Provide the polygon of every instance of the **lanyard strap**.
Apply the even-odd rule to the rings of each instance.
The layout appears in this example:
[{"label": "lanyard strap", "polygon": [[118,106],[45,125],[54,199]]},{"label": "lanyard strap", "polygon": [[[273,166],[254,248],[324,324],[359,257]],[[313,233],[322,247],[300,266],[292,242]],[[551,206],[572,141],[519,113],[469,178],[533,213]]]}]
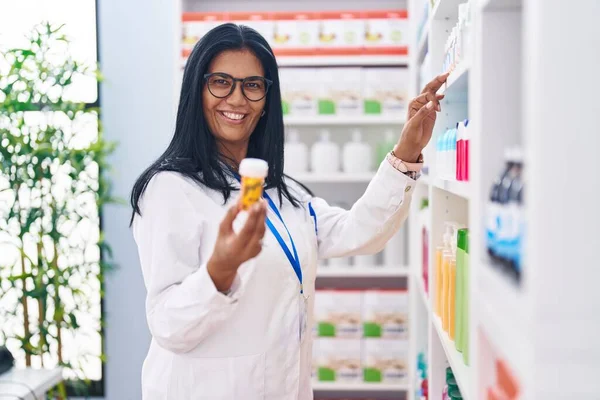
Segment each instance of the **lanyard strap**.
[{"label": "lanyard strap", "polygon": [[[301,267],[294,241],[280,213],[275,204],[267,193],[263,191],[263,196],[267,201],[270,207],[281,222],[287,233],[292,246],[293,255],[281,235],[275,227],[271,220],[267,216],[266,221],[267,226],[274,236],[287,257],[300,283],[301,293],[303,293],[303,280]],[[235,172],[235,176],[238,181],[241,180],[239,175]]]}]

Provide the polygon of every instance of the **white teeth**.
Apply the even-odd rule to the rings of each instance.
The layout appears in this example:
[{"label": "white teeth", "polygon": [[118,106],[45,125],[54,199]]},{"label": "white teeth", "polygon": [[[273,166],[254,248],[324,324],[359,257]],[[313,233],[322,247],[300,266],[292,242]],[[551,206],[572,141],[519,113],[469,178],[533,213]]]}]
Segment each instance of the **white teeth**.
[{"label": "white teeth", "polygon": [[223,112],[224,115],[228,118],[235,120],[240,120],[244,118],[245,116],[244,114],[240,114],[227,112]]}]

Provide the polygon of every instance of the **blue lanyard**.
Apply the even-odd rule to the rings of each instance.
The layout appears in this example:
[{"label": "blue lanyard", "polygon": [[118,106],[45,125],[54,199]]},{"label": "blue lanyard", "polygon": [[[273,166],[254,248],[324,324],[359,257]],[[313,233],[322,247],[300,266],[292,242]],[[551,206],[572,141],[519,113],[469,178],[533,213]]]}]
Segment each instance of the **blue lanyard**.
[{"label": "blue lanyard", "polygon": [[[278,242],[288,259],[300,283],[301,293],[303,293],[303,283],[302,272],[300,262],[295,245],[292,237],[280,213],[275,204],[267,193],[263,191],[263,196],[267,201],[270,207],[281,222],[287,233],[292,246],[293,255],[282,237],[268,217],[266,219],[266,224]],[[241,181],[239,176],[236,172],[235,176],[238,181]]]}]

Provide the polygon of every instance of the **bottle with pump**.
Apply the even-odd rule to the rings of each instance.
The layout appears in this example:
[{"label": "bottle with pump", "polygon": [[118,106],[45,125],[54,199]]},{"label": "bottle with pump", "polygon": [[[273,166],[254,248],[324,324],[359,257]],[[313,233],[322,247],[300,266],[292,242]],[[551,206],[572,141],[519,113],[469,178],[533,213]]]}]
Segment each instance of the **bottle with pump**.
[{"label": "bottle with pump", "polygon": [[446,223],[446,232],[444,235],[444,249],[442,254],[441,283],[440,306],[442,326],[447,333],[449,328],[448,302],[450,271],[450,266],[452,258],[452,223]]},{"label": "bottle with pump", "polygon": [[330,132],[327,130],[322,130],[321,132],[319,141],[313,145],[311,152],[311,165],[313,173],[321,173],[325,174],[338,172],[340,164],[340,150],[338,146],[330,140]]},{"label": "bottle with pump", "polygon": [[458,228],[454,226],[451,247],[452,251],[452,255],[449,266],[448,285],[448,299],[447,303],[448,311],[448,333],[451,340],[455,340],[455,318],[456,282],[456,267],[457,245],[457,240]]},{"label": "bottle with pump", "polygon": [[289,137],[285,144],[284,171],[288,174],[304,173],[308,171],[308,149],[307,145],[301,142],[298,130],[292,128],[289,132]]},{"label": "bottle with pump", "polygon": [[343,169],[345,173],[362,173],[369,172],[371,169],[372,159],[370,146],[362,141],[362,136],[360,130],[354,130],[352,133],[352,141],[344,145],[343,152]]},{"label": "bottle with pump", "polygon": [[444,282],[445,284],[444,266],[445,256],[449,254],[450,244],[451,238],[450,225],[446,224],[446,230],[443,236],[443,241],[442,245],[436,247],[435,260],[435,312],[442,321],[444,313],[443,311],[445,302],[444,301]]},{"label": "bottle with pump", "polygon": [[468,278],[466,271],[468,260],[467,248],[468,236],[468,229],[458,229],[457,248],[456,271],[455,311],[455,347],[457,351],[462,352],[463,350],[464,338],[464,327],[465,325],[463,320],[465,317],[465,297],[466,299],[465,289],[466,281]]}]

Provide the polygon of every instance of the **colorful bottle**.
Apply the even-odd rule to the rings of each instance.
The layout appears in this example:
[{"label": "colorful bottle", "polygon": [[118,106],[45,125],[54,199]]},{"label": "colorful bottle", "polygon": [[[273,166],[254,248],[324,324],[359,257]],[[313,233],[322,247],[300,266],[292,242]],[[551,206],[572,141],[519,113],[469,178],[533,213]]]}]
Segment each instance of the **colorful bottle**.
[{"label": "colorful bottle", "polygon": [[463,165],[462,174],[464,181],[469,181],[469,154],[470,130],[468,129],[469,121],[468,119],[464,120],[463,138],[464,142],[463,146],[462,157],[461,157]]},{"label": "colorful bottle", "polygon": [[445,279],[446,281],[444,266],[445,258],[450,255],[451,230],[451,226],[446,223],[446,231],[443,236],[443,245],[436,249],[436,312],[442,322],[444,318],[445,300],[444,294],[447,294],[447,289],[445,292]]},{"label": "colorful bottle", "polygon": [[448,141],[449,150],[448,167],[449,172],[448,177],[449,180],[456,180],[457,160],[457,155],[456,157],[457,149],[457,128],[453,128],[449,130]]},{"label": "colorful bottle", "polygon": [[250,158],[246,158],[241,161],[239,169],[239,173],[241,177],[241,186],[240,209],[247,210],[253,205],[261,199],[265,180],[268,174],[268,165],[266,161],[260,159]]},{"label": "colorful bottle", "polygon": [[455,311],[455,348],[462,353],[464,341],[464,322],[463,320],[465,311],[464,306],[464,280],[469,278],[465,276],[466,248],[466,244],[468,236],[468,229],[459,229],[458,232],[457,254],[456,269],[456,288]]},{"label": "colorful bottle", "polygon": [[464,245],[465,258],[464,259],[462,282],[462,301],[463,305],[462,310],[462,320],[461,318],[462,326],[462,348],[463,360],[467,366],[469,364],[469,338],[470,334],[469,330],[470,320],[470,316],[469,312],[470,306],[470,280],[469,282],[470,270],[469,245],[469,231],[466,231],[466,235]]},{"label": "colorful bottle", "polygon": [[[442,300],[441,304],[442,310],[442,326],[445,332],[449,332],[449,305],[449,295],[450,273],[450,266],[452,258],[451,241],[452,233],[450,233],[448,240],[443,253],[442,268],[442,294],[441,296]],[[450,224],[448,228],[451,228]]]}]

